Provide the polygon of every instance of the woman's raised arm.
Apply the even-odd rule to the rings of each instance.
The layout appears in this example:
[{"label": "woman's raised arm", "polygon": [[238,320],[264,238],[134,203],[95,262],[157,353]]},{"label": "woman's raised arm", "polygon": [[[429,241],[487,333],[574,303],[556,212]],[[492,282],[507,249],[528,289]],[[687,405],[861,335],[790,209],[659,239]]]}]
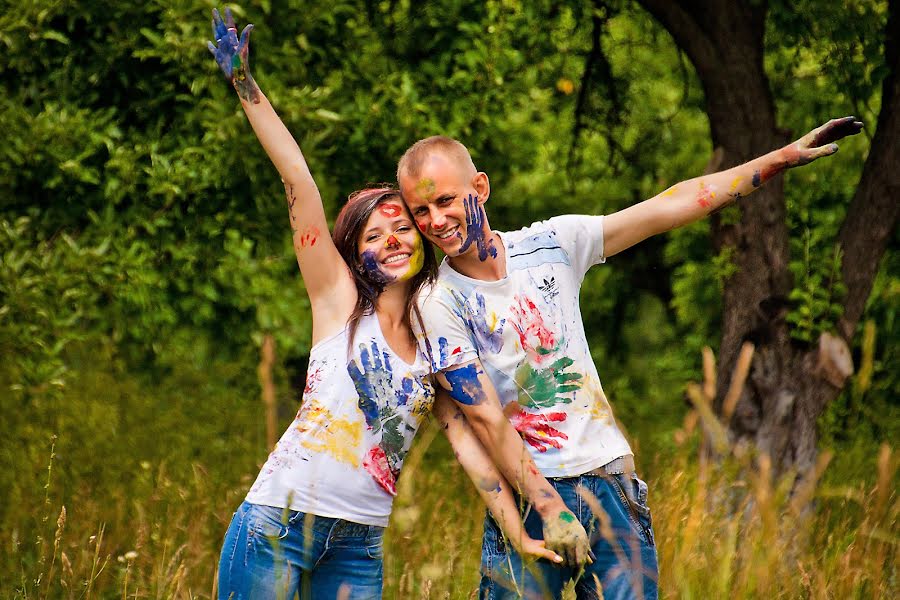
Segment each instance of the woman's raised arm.
[{"label": "woman's raised arm", "polygon": [[251,75],[249,67],[249,37],[254,25],[248,23],[239,39],[231,11],[226,9],[224,22],[217,10],[213,9],[212,25],[215,44],[208,42],[208,46],[221,70],[237,92],[242,106],[258,139],[278,171],[284,183],[293,237],[293,246],[310,299],[315,321],[334,321],[342,326],[356,301],[356,289],[346,264],[338,252],[330,236],[321,197],[301,151],[297,143]]}]

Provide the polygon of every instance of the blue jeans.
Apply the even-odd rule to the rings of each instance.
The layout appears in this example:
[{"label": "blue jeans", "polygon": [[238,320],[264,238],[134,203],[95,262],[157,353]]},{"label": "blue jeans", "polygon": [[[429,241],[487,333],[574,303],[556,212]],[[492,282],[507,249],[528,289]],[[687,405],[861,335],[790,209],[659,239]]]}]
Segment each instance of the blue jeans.
[{"label": "blue jeans", "polygon": [[381,598],[383,578],[383,528],[244,502],[234,515],[225,537],[219,565],[218,600],[282,599],[293,600],[295,592],[304,600],[311,598],[329,600],[337,598],[357,600],[376,600]]},{"label": "blue jeans", "polygon": [[[579,570],[555,565],[543,559],[523,565],[522,559],[504,539],[498,526],[489,514],[485,519],[482,554],[480,598],[486,600],[559,598],[566,583],[574,578],[577,599],[596,599],[602,596],[605,600],[656,599],[658,595],[658,571],[656,551],[647,499],[647,485],[632,474],[603,477],[590,475],[567,478],[547,478],[588,532],[595,559],[579,577]],[[528,534],[535,539],[543,539],[541,517],[529,505],[525,510],[524,526]],[[593,497],[609,518],[609,529],[601,527],[602,521],[591,508]]]}]

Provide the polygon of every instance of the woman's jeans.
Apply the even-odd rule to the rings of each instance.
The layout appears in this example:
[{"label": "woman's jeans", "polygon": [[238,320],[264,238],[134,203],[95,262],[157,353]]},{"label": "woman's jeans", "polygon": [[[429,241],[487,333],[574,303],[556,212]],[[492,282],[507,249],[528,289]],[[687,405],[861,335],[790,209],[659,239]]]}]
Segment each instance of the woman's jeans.
[{"label": "woman's jeans", "polygon": [[[580,600],[601,598],[608,600],[656,599],[658,595],[657,589],[658,567],[650,514],[647,504],[647,485],[633,474],[621,474],[603,477],[594,475],[564,478],[548,478],[567,506],[577,517],[588,533],[595,558],[592,564],[586,565],[583,572],[570,567],[560,567],[544,559],[524,564],[520,556],[503,537],[498,527],[489,514],[485,520],[482,554],[480,599],[501,600],[524,598],[531,600],[560,598],[565,584],[571,579],[575,580],[576,597]],[[528,507],[524,519],[525,530],[534,539],[543,539],[542,521],[539,515]]]},{"label": "woman's jeans", "polygon": [[383,534],[384,528],[244,502],[235,513],[225,537],[219,565],[218,582],[218,599],[223,600],[278,599],[293,600],[295,592],[302,599],[330,600],[338,598],[349,600],[381,599],[383,578]]}]

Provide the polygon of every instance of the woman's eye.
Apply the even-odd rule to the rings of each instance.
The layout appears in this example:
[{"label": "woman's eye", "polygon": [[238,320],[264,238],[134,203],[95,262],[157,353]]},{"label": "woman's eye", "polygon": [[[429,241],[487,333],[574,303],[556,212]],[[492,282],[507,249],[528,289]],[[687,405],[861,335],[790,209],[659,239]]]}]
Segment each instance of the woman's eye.
[{"label": "woman's eye", "polygon": [[410,231],[412,227],[405,225],[404,226],[400,226],[397,230],[399,232],[403,232]]},{"label": "woman's eye", "polygon": [[371,235],[366,238],[366,242],[370,242],[374,241],[379,237],[376,235]]}]

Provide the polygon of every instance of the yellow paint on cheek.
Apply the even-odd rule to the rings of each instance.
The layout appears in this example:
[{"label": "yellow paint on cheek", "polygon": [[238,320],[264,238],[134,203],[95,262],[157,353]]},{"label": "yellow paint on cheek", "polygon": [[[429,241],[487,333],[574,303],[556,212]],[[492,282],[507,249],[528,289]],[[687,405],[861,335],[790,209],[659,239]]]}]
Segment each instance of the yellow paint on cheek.
[{"label": "yellow paint on cheek", "polygon": [[329,454],[336,460],[350,465],[355,468],[359,468],[359,456],[358,449],[362,441],[363,427],[362,422],[358,421],[354,422],[346,419],[335,419],[331,411],[320,405],[315,405],[307,411],[305,421],[297,425],[297,430],[310,436],[301,442],[302,446],[312,451]]},{"label": "yellow paint on cheek", "polygon": [[421,236],[417,236],[410,259],[408,271],[398,278],[402,281],[410,279],[420,272],[424,263],[424,254]]}]

